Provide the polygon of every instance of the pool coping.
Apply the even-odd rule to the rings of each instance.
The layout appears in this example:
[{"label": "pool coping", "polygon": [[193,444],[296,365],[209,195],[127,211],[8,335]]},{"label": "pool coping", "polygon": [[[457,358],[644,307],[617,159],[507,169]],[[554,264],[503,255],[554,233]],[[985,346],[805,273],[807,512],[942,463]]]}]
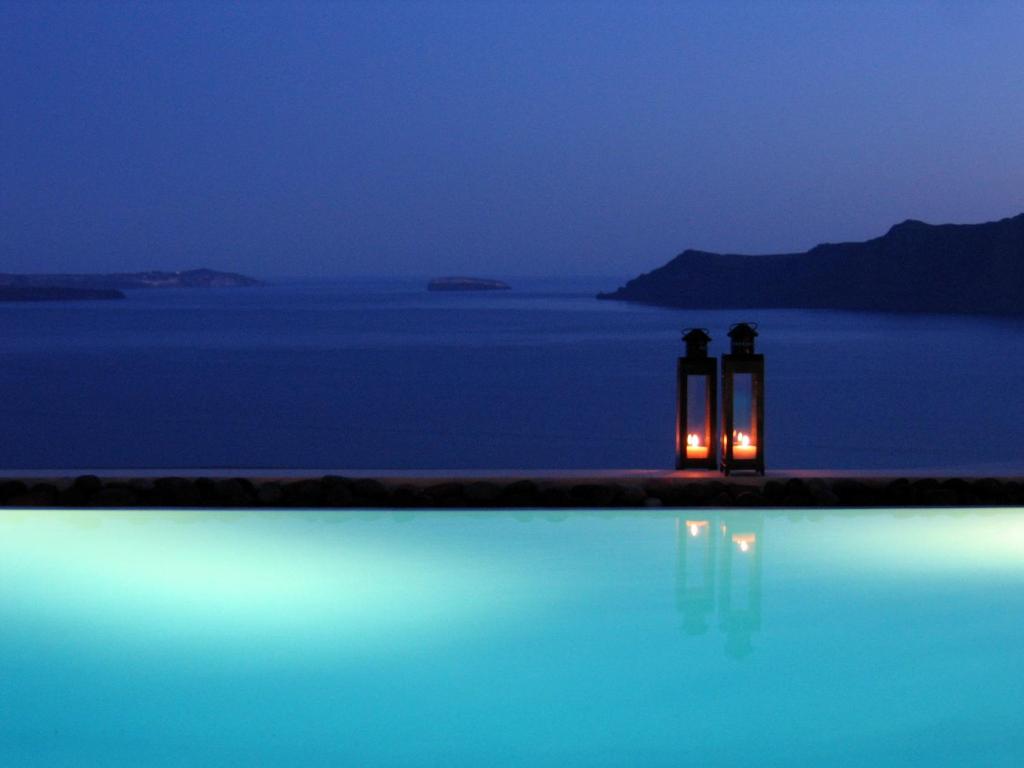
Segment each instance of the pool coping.
[{"label": "pool coping", "polygon": [[810,470],[775,471],[764,475],[722,475],[717,472],[640,470],[446,471],[359,471],[187,469],[170,471],[128,470],[0,472],[0,507],[279,508],[522,508],[783,507],[935,507],[1024,505],[1024,476],[986,476]]}]

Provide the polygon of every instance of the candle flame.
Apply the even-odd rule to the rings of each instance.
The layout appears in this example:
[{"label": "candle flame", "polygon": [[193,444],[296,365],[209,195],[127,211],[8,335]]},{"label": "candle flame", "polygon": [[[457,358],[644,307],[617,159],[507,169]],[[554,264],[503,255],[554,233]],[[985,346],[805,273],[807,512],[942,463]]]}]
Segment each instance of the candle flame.
[{"label": "candle flame", "polygon": [[687,445],[693,447],[700,447],[700,440],[697,434],[693,433],[689,433],[687,437]]},{"label": "candle flame", "polygon": [[746,447],[751,445],[750,436],[746,434],[741,431],[734,431],[734,444]]}]

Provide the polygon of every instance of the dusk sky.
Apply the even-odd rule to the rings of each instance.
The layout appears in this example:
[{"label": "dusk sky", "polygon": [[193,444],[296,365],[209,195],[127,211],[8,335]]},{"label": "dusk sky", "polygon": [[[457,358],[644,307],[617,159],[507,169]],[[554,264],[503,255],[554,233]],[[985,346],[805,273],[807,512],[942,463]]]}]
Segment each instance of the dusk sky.
[{"label": "dusk sky", "polygon": [[656,267],[687,247],[734,252],[801,251],[821,241],[866,239],[909,217],[934,222],[981,222],[1024,212],[1024,3],[838,3],[221,3],[205,0],[191,4],[0,2],[0,232],[0,271],[95,271],[206,266],[267,276],[580,274],[624,277]]}]

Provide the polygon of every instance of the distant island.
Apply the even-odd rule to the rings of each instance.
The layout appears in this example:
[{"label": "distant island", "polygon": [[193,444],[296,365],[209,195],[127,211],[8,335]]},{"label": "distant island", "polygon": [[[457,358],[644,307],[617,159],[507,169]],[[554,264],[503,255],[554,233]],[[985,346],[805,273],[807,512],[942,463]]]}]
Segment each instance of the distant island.
[{"label": "distant island", "polygon": [[895,312],[1024,315],[1024,214],[993,222],[964,225],[951,224],[933,225],[910,219],[892,227],[885,235],[863,242],[822,244],[802,253],[771,255],[736,255],[687,250],[659,268],[635,278],[613,292],[598,294],[597,298],[685,308],[809,308]]},{"label": "distant island", "polygon": [[14,285],[0,285],[0,302],[49,301],[113,300],[125,298],[125,294],[119,290],[113,289],[96,289],[49,286]]},{"label": "distant island", "polygon": [[262,285],[261,281],[239,274],[206,269],[196,269],[176,272],[154,271],[131,273],[59,274],[0,274],[0,288],[50,288],[99,290],[103,291],[116,290],[171,287],[181,288],[214,287],[246,287]]},{"label": "distant island", "polygon": [[468,277],[439,277],[431,280],[426,288],[430,291],[478,291],[501,290],[510,290],[510,285],[497,280]]}]

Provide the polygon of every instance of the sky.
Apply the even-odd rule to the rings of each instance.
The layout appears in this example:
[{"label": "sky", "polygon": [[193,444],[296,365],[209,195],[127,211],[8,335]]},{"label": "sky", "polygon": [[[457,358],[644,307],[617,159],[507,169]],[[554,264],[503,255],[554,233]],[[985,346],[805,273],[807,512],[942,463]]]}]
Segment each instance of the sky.
[{"label": "sky", "polygon": [[755,254],[804,250],[819,242],[868,239],[909,217],[937,223],[992,220],[1024,212],[1024,2],[968,2],[465,2],[48,2],[0,0],[0,272],[99,271],[212,267],[263,276],[586,275],[630,276],[654,268],[686,248]]}]

